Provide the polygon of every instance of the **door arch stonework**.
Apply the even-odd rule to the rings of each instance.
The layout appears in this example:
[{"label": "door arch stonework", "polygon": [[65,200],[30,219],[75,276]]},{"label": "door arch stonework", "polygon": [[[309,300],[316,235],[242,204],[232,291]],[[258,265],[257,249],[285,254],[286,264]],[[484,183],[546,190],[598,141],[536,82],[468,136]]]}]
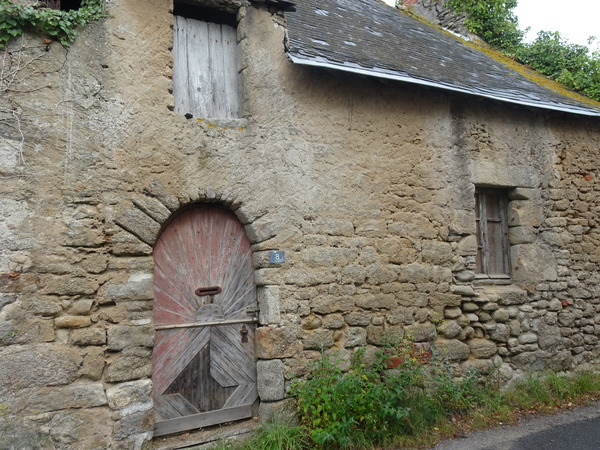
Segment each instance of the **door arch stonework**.
[{"label": "door arch stonework", "polygon": [[[152,180],[142,193],[136,194],[116,205],[114,212],[114,223],[122,230],[115,233],[115,242],[121,254],[142,255],[152,257],[153,248],[162,231],[178,213],[190,208],[205,205],[217,206],[232,212],[243,225],[251,244],[255,245],[273,237],[271,226],[265,226],[271,220],[264,210],[251,208],[229,191],[221,192],[208,188],[176,193],[157,180]],[[269,273],[259,274],[263,265],[259,263],[256,274],[257,293],[259,308],[259,327],[256,332],[261,344],[257,346],[257,387],[261,402],[258,411],[254,411],[254,415],[269,417],[278,407],[279,402],[285,400],[284,383],[283,353],[274,353],[263,345],[271,347],[273,340],[277,342],[281,324],[279,283],[273,278],[275,274],[268,268]],[[268,259],[267,251],[254,250],[254,260],[262,261]],[[144,275],[152,284],[153,276],[151,272],[136,273],[138,277]],[[153,331],[154,327],[149,327],[149,331]],[[149,340],[155,336],[149,335]]]}]

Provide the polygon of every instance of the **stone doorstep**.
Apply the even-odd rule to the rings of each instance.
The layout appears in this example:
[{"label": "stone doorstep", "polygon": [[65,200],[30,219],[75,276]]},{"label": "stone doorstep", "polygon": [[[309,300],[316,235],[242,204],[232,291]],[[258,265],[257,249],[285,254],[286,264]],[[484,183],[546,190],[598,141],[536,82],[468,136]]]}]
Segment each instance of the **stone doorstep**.
[{"label": "stone doorstep", "polygon": [[212,447],[217,440],[235,440],[246,437],[260,425],[258,418],[253,418],[233,423],[208,427],[203,429],[193,430],[175,435],[157,437],[152,442],[154,450],[172,450],[181,449],[198,450]]}]

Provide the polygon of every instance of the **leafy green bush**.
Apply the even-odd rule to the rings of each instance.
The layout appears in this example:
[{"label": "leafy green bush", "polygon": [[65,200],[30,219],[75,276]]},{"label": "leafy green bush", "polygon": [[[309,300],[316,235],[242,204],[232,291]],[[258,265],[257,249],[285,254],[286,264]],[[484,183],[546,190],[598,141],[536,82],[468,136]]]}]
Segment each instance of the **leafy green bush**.
[{"label": "leafy green bush", "polygon": [[44,32],[53,38],[59,40],[64,46],[72,43],[76,35],[77,28],[104,16],[103,5],[103,0],[83,0],[79,9],[65,11],[44,7],[24,6],[13,3],[9,0],[0,0],[0,50],[4,47],[9,40],[22,34],[25,29],[33,29]]},{"label": "leafy green bush", "polygon": [[302,424],[308,429],[310,437],[316,444],[328,447],[368,446],[377,443],[391,442],[398,436],[414,434],[433,426],[449,415],[461,413],[478,401],[480,395],[477,373],[470,374],[458,383],[454,379],[452,367],[439,357],[421,358],[409,340],[396,345],[386,345],[378,352],[375,364],[366,364],[364,348],[358,349],[353,356],[349,369],[345,372],[325,353],[313,364],[309,379],[298,381],[293,385],[292,394],[297,400],[297,411]]},{"label": "leafy green bush", "polygon": [[298,416],[303,422],[302,426],[292,426],[275,419],[262,426],[249,441],[221,443],[215,448],[224,450],[247,449],[300,450],[315,448],[374,448],[378,443],[396,448],[415,448],[430,447],[443,438],[449,438],[472,430],[515,421],[524,411],[554,411],[562,406],[570,406],[600,396],[600,374],[586,373],[565,377],[550,373],[527,376],[511,389],[501,391],[497,380],[492,376],[481,377],[477,372],[471,372],[456,381],[451,365],[440,355],[425,354],[409,342],[404,342],[399,345],[386,345],[378,354],[374,364],[367,366],[364,348],[357,352],[348,371],[342,371],[331,356],[323,354],[321,359],[312,364],[311,377],[307,380],[297,380],[292,391],[298,402]]},{"label": "leafy green bush", "polygon": [[402,405],[403,392],[409,383],[408,376],[389,379],[384,384],[380,372],[376,369],[367,367],[364,361],[364,349],[360,349],[354,356],[350,369],[345,373],[325,354],[315,363],[309,380],[297,382],[293,387],[292,394],[298,399],[298,411],[301,421],[309,431],[311,438],[319,445],[337,444],[343,447],[367,441],[380,441],[382,434],[395,431],[399,423],[407,418],[408,412]]}]

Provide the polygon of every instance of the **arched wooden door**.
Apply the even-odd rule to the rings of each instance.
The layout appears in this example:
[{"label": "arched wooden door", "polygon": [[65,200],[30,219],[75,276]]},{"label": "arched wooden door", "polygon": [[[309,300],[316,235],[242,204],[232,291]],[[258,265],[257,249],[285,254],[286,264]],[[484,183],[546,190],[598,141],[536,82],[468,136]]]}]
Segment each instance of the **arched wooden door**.
[{"label": "arched wooden door", "polygon": [[256,308],[256,292],[250,243],[240,222],[232,213],[214,206],[207,206],[186,210],[172,221],[159,237],[154,250],[154,319],[156,335],[153,357],[153,385],[155,412],[155,435],[163,435],[249,417],[252,415],[252,406],[257,399],[256,380],[256,364],[254,354],[254,335]]}]

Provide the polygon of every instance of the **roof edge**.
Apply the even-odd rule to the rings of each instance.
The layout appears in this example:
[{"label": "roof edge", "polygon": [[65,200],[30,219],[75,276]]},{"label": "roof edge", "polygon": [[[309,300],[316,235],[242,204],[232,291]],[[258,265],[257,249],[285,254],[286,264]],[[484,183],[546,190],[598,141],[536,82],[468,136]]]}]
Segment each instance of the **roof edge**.
[{"label": "roof edge", "polygon": [[399,81],[442,89],[462,93],[473,96],[483,97],[499,101],[504,102],[537,108],[595,117],[600,117],[600,110],[580,107],[571,104],[570,107],[517,99],[490,94],[479,88],[477,94],[471,90],[448,84],[422,78],[418,78],[410,75],[399,72],[374,67],[372,68],[367,68],[348,62],[345,63],[333,62],[325,58],[306,56],[296,52],[288,50],[286,53],[291,62],[295,64],[326,68],[381,78]]}]

